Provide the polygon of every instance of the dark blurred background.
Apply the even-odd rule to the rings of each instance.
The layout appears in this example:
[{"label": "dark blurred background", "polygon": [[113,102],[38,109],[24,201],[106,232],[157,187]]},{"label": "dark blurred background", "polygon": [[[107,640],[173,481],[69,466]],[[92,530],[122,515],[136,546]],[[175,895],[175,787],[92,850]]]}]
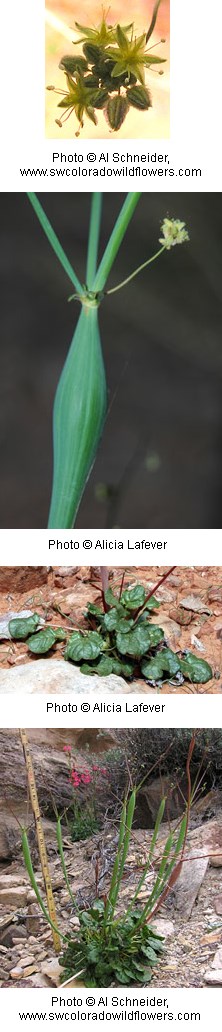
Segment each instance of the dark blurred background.
[{"label": "dark blurred background", "polygon": [[[103,301],[100,310],[100,325],[108,383],[110,408],[98,455],[80,506],[76,527],[112,527],[219,528],[221,524],[222,376],[222,348],[221,343],[222,309],[221,264],[222,194],[187,194],[146,194],[142,196],[109,279],[109,287],[116,284],[157,249],[161,221],[167,215],[185,220],[190,233],[190,243],[167,252],[125,289]],[[51,417],[54,392],[79,313],[78,302],[66,303],[73,288],[48,243],[25,194],[0,194],[1,245],[1,404],[0,408],[1,466],[1,527],[46,527],[51,487],[52,452],[51,447]],[[84,281],[90,194],[46,194],[42,193],[40,199],[80,279]],[[104,195],[101,248],[105,245],[125,194]]]}]

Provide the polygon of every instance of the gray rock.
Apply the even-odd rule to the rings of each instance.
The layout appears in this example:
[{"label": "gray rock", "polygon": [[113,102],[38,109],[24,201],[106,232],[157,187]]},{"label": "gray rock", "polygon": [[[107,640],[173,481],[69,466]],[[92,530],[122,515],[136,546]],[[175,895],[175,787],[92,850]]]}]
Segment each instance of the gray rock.
[{"label": "gray rock", "polygon": [[204,980],[208,985],[217,986],[222,986],[222,968],[220,969],[210,969],[206,971],[204,976]]},{"label": "gray rock", "polygon": [[222,969],[222,947],[219,947],[217,950],[213,960],[212,967],[214,969]]},{"label": "gray rock", "polygon": [[189,857],[183,865],[180,875],[173,888],[173,893],[175,909],[180,911],[184,916],[189,917],[190,915],[208,866],[208,857],[202,858],[202,850],[197,849],[190,852]]},{"label": "gray rock", "polygon": [[172,937],[175,933],[175,925],[173,921],[166,919],[162,918],[158,918],[151,922],[151,927],[157,934],[166,938]]},{"label": "gray rock", "polygon": [[[79,668],[64,660],[56,660],[49,658],[43,658],[24,664],[0,671],[0,693],[15,693],[19,692],[30,694],[34,693],[59,694],[64,694],[72,692],[76,694],[91,694],[96,693],[97,695],[125,693],[132,691],[131,686],[120,677],[112,674],[106,677],[100,677],[96,675],[85,675],[81,673]],[[133,689],[136,690],[136,684]]]}]

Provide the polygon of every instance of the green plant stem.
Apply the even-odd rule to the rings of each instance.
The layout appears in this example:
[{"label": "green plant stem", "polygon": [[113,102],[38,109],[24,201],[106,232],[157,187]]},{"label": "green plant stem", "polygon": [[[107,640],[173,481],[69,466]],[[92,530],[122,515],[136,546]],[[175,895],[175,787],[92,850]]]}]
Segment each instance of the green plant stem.
[{"label": "green plant stem", "polygon": [[46,214],[42,206],[35,193],[28,192],[27,196],[49,241],[59,261],[72,283],[76,288],[77,292],[81,294],[83,293],[83,288],[70,263]]},{"label": "green plant stem", "polygon": [[106,930],[107,923],[110,913],[110,908],[112,911],[113,901],[113,896],[115,892],[116,885],[120,862],[124,840],[125,835],[126,815],[126,798],[123,803],[120,822],[119,835],[117,851],[114,863],[113,868],[109,893],[106,903],[104,911],[104,926]]},{"label": "green plant stem", "polygon": [[165,807],[166,798],[164,797],[160,804],[155,825],[152,838],[149,852],[148,859],[145,865],[143,872],[139,881],[135,892],[125,913],[125,919],[126,919],[134,906],[140,891],[142,887],[146,877],[148,871],[151,864],[158,834],[160,826],[163,818]]},{"label": "green plant stem", "polygon": [[25,830],[23,827],[22,832],[22,846],[23,856],[25,864],[29,877],[31,885],[35,893],[37,900],[42,911],[47,921],[53,930],[62,938],[64,942],[68,942],[67,937],[62,934],[58,929],[58,928],[51,919],[49,915],[45,906],[42,898],[36,881],[31,859],[31,857],[27,835]]},{"label": "green plant stem", "polygon": [[103,196],[101,192],[94,192],[92,195],[91,205],[90,222],[88,244],[86,278],[86,283],[89,290],[91,290],[96,273],[98,252],[99,238],[101,220]]},{"label": "green plant stem", "polygon": [[98,292],[103,290],[109,274],[127,229],[129,223],[134,213],[137,204],[141,196],[141,192],[128,193],[116,222],[103,256],[95,277],[93,285],[93,291]]},{"label": "green plant stem", "polygon": [[65,861],[63,847],[62,833],[61,824],[61,820],[59,817],[57,820],[57,826],[56,831],[57,837],[57,841],[62,868],[65,880],[66,885],[72,902],[75,910],[77,909],[75,899],[72,892],[68,877]]},{"label": "green plant stem", "polygon": [[163,245],[154,255],[139,266],[132,274],[122,281],[116,286],[106,291],[106,295],[112,294],[119,290],[126,285],[144,269],[163,253],[167,249]]},{"label": "green plant stem", "polygon": [[117,901],[122,878],[123,875],[125,862],[127,858],[130,842],[132,827],[134,813],[136,801],[136,790],[133,790],[129,798],[129,799],[126,811],[126,816],[124,822],[124,834],[122,842],[122,848],[119,856],[119,846],[117,854],[118,862],[118,866],[114,883],[112,890],[109,894],[109,907],[108,918],[112,921],[113,919],[115,908]]},{"label": "green plant stem", "polygon": [[157,17],[158,12],[161,1],[162,0],[156,0],[156,2],[154,6],[152,17],[146,36],[146,43],[147,43],[153,32],[156,23]]}]

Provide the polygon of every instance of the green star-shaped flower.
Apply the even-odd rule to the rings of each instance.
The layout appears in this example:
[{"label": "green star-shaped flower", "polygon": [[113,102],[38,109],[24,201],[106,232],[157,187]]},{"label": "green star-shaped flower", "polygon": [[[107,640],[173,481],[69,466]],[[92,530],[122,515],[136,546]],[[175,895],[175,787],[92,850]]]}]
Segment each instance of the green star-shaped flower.
[{"label": "green star-shaped flower", "polygon": [[[83,34],[77,43],[91,41],[96,45],[104,48],[110,44],[116,42],[116,25],[113,26],[108,24],[106,19],[107,15],[103,13],[102,21],[97,28],[92,28],[80,25],[77,21],[75,24],[76,28]],[[127,33],[132,29],[132,22],[128,25],[124,26],[124,32]]]},{"label": "green star-shaped flower", "polygon": [[[67,73],[66,77],[68,89],[68,93],[64,93],[63,99],[59,103],[58,107],[68,109],[70,114],[74,111],[82,129],[83,125],[83,118],[85,114],[96,126],[97,120],[93,107],[95,102],[95,90],[90,89],[84,85],[84,80],[79,74],[75,82]],[[63,121],[60,118],[59,124]]]},{"label": "green star-shaped flower", "polygon": [[145,85],[145,78],[144,69],[150,65],[164,63],[165,59],[160,58],[156,56],[151,56],[146,50],[146,32],[138,37],[132,35],[130,40],[123,30],[119,24],[116,30],[116,39],[118,47],[111,46],[107,50],[107,56],[116,61],[112,73],[112,77],[116,77],[123,73],[127,73],[127,75],[134,74],[141,84]]}]

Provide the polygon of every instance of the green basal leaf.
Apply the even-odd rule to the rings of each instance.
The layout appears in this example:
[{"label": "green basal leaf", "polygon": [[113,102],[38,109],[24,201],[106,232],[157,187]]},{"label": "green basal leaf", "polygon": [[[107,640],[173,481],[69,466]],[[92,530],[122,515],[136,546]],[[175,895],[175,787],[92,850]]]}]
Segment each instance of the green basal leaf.
[{"label": "green basal leaf", "polygon": [[120,616],[118,622],[118,629],[121,633],[126,634],[128,634],[130,630],[134,627],[134,622],[133,618],[125,619]]},{"label": "green basal leaf", "polygon": [[93,615],[99,618],[102,616],[103,616],[103,610],[99,607],[96,605],[92,603],[88,603],[87,605],[87,609],[86,616]]},{"label": "green basal leaf", "polygon": [[138,624],[127,634],[123,634],[118,631],[116,638],[118,650],[124,655],[131,655],[137,658],[144,656],[149,649],[160,642],[164,637],[164,633],[161,628],[152,626],[146,626],[142,623]]},{"label": "green basal leaf", "polygon": [[108,631],[112,631],[116,629],[118,625],[119,621],[118,611],[117,608],[112,608],[106,613],[105,614],[103,620],[103,624]]},{"label": "green basal leaf", "polygon": [[50,627],[46,627],[45,629],[35,634],[31,635],[27,642],[29,650],[33,653],[37,655],[45,654],[52,648],[55,643],[57,639],[57,635],[55,631]]},{"label": "green basal leaf", "polygon": [[103,656],[99,661],[97,667],[94,668],[95,672],[100,676],[106,676],[110,675],[113,671],[113,665],[111,657],[107,656]]},{"label": "green basal leaf", "polygon": [[156,952],[150,947],[142,945],[141,948],[143,954],[153,963],[155,963],[156,959]]},{"label": "green basal leaf", "polygon": [[66,640],[67,635],[64,631],[62,627],[58,627],[53,629],[56,636],[56,640],[61,641]]},{"label": "green basal leaf", "polygon": [[212,669],[206,661],[195,656],[192,653],[188,652],[184,659],[180,660],[180,668],[184,676],[195,683],[205,683],[213,677]]},{"label": "green basal leaf", "polygon": [[163,658],[164,668],[171,676],[175,675],[179,671],[180,667],[180,661],[178,655],[173,652],[170,648],[164,648],[161,654]]},{"label": "green basal leaf", "polygon": [[10,620],[8,625],[10,636],[16,640],[26,640],[31,633],[35,631],[40,622],[40,616],[35,612],[32,616],[24,618],[14,618]]},{"label": "green basal leaf", "polygon": [[146,594],[145,590],[143,586],[138,584],[134,587],[124,590],[121,596],[121,600],[128,609],[133,610],[137,609],[144,604],[145,600]]},{"label": "green basal leaf", "polygon": [[149,624],[147,629],[149,632],[149,643],[151,648],[152,648],[158,645],[164,638],[164,633],[163,629],[158,626]]},{"label": "green basal leaf", "polygon": [[[120,605],[119,599],[116,597],[111,588],[108,588],[105,593],[105,600],[108,605],[112,607],[117,608],[119,609]],[[122,608],[122,612],[124,612],[123,607],[120,608]]]},{"label": "green basal leaf", "polygon": [[169,674],[169,676],[175,675],[180,669],[180,661],[177,655],[175,655],[169,648],[165,648],[151,659],[143,659],[141,666],[142,675],[149,680],[161,680],[164,674]]},{"label": "green basal leaf", "polygon": [[79,631],[74,631],[70,638],[65,651],[65,659],[70,659],[74,662],[78,663],[81,659],[92,660],[97,658],[104,649],[104,643],[103,639],[99,633],[95,631],[90,632],[84,637]]},{"label": "green basal leaf", "polygon": [[[128,633],[133,625],[133,620],[131,619],[126,620],[119,611],[119,608],[112,608],[105,614],[103,620],[103,624],[108,631],[119,630],[123,633]],[[120,609],[124,612],[123,608],[121,606]]]},{"label": "green basal leaf", "polygon": [[163,665],[161,657],[161,653],[158,653],[158,655],[151,659],[144,659],[141,664],[141,671],[143,675],[147,680],[156,681],[161,680],[163,672]]},{"label": "green basal leaf", "polygon": [[131,680],[133,678],[134,672],[134,665],[120,660],[113,659],[112,662],[112,672],[117,675],[124,677],[127,679]]}]

